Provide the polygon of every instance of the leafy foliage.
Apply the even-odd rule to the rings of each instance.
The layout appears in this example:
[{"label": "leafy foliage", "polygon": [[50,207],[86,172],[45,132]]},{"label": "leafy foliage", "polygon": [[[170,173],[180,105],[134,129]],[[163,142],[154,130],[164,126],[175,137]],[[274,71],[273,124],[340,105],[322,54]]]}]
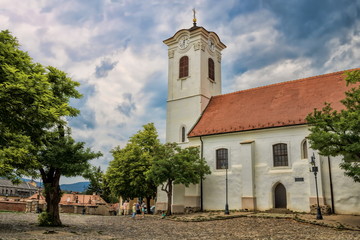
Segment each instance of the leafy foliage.
[{"label": "leafy foliage", "polygon": [[168,143],[161,146],[158,154],[154,160],[150,170],[147,174],[148,178],[153,180],[158,185],[162,185],[161,189],[167,193],[168,199],[168,207],[167,214],[171,215],[172,184],[183,184],[187,187],[191,184],[195,184],[199,183],[201,179],[204,179],[205,175],[210,174],[210,169],[205,160],[200,158],[199,149],[198,147],[191,147],[183,149],[179,147],[176,143]]},{"label": "leafy foliage", "polygon": [[100,166],[98,167],[92,166],[92,167],[87,169],[83,174],[83,176],[84,178],[89,180],[91,182],[86,190],[86,194],[94,194],[92,193],[102,194],[103,190],[102,183],[103,185],[103,173],[101,170]]},{"label": "leafy foliage", "polygon": [[101,153],[94,153],[81,142],[76,143],[71,137],[70,130],[65,131],[66,117],[75,117],[80,111],[68,105],[71,98],[80,98],[81,94],[75,89],[80,83],[71,80],[65,73],[51,66],[45,68],[38,63],[34,63],[27,53],[20,50],[20,46],[16,38],[11,35],[9,31],[0,31],[0,176],[5,176],[13,179],[25,175],[35,177],[41,176],[45,187],[45,196],[47,204],[45,222],[50,221],[53,226],[61,225],[58,206],[61,195],[59,184],[61,175],[69,177],[80,175],[89,167],[88,161],[101,155]]},{"label": "leafy foliage", "polygon": [[342,156],[343,160],[339,167],[345,170],[345,174],[350,177],[356,182],[360,182],[360,85],[358,84],[360,81],[360,71],[356,70],[357,71],[348,72],[345,80],[347,85],[356,85],[346,92],[345,91],[346,98],[341,101],[341,102],[346,108],[340,111],[333,110],[330,103],[326,103],[322,110],[316,110],[307,116],[307,120],[311,125],[309,138],[311,146],[314,149],[319,150],[320,154],[326,156]]},{"label": "leafy foliage", "polygon": [[75,142],[72,138],[69,128],[66,133],[61,126],[55,131],[48,131],[43,145],[39,151],[37,157],[38,166],[45,188],[44,187],[45,198],[47,205],[46,211],[52,218],[47,218],[53,221],[50,225],[57,226],[62,225],[60,220],[58,207],[61,197],[61,192],[59,183],[61,175],[69,177],[81,175],[84,171],[90,167],[89,160],[96,158],[102,155],[100,152],[96,153],[92,152],[89,148],[85,148],[85,143],[81,142]]},{"label": "leafy foliage", "polygon": [[126,198],[143,197],[150,198],[156,196],[156,185],[150,180],[146,179],[146,173],[150,168],[153,160],[157,153],[157,150],[160,145],[156,129],[153,123],[150,123],[143,126],[143,130],[141,130],[131,137],[128,144],[123,148],[117,147],[112,150],[114,160],[110,162],[110,164],[106,174],[106,180],[108,181],[110,189],[117,195]]},{"label": "leafy foliage", "polygon": [[42,212],[42,213],[38,215],[38,220],[39,226],[53,226],[53,222],[54,222],[53,216],[52,216],[46,212]]},{"label": "leafy foliage", "polygon": [[113,203],[118,202],[118,200],[114,194],[111,191],[105,178],[105,175],[101,169],[99,165],[99,167],[92,166],[92,167],[86,170],[83,175],[84,178],[89,179],[90,183],[88,187],[85,192],[87,194],[91,194],[95,193],[98,194],[107,202]]},{"label": "leafy foliage", "polygon": [[[129,142],[124,148],[116,147],[112,152],[114,159],[110,164],[106,174],[106,178],[112,191],[124,198],[144,197],[148,198],[156,195],[157,186],[162,185],[162,189],[168,194],[168,202],[171,203],[172,193],[172,184],[183,184],[187,186],[198,183],[203,179],[206,174],[210,174],[210,170],[203,159],[199,158],[199,148],[193,147],[182,149],[175,143],[160,144],[154,125],[151,123],[143,126],[144,129],[131,137]],[[171,204],[168,204],[168,210],[167,214],[171,214]]]},{"label": "leafy foliage", "polygon": [[68,116],[76,116],[79,111],[69,105],[69,98],[78,98],[82,95],[74,89],[80,84],[67,77],[65,73],[52,67],[45,68],[41,65],[33,62],[27,53],[20,50],[18,40],[7,31],[0,31],[0,145],[0,175],[12,178],[23,174],[34,175],[33,166],[37,166],[35,153],[42,144],[43,138],[47,131],[57,125],[64,125],[66,121],[61,117]]},{"label": "leafy foliage", "polygon": [[47,169],[48,170],[53,169],[57,171],[60,171],[62,176],[70,177],[82,175],[84,171],[90,167],[89,160],[102,156],[100,152],[96,153],[92,152],[90,148],[85,148],[85,142],[76,142],[71,136],[71,132],[69,128],[67,130],[65,134],[61,127],[59,130],[51,132],[47,132],[46,140],[43,145],[37,156],[37,160],[40,165],[40,170],[48,173]]}]

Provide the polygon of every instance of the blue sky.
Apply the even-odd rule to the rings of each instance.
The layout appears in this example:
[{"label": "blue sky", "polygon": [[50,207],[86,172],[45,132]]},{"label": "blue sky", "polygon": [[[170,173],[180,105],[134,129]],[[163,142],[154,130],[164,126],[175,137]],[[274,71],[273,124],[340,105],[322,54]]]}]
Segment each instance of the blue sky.
[{"label": "blue sky", "polygon": [[[8,29],[19,39],[23,50],[27,51],[34,60],[46,66],[50,65],[67,72],[72,79],[81,83],[79,91],[84,95],[83,99],[71,101],[72,105],[81,110],[81,115],[69,120],[75,140],[86,142],[88,147],[104,153],[104,157],[92,161],[93,165],[100,166],[104,171],[112,157],[109,151],[116,146],[124,146],[129,138],[149,122],[155,122],[161,141],[165,139],[167,79],[167,46],[161,42],[172,36],[178,30],[192,27],[192,8],[196,8],[198,25],[217,33],[222,41],[227,47],[222,54],[222,71],[223,93],[231,92],[274,83],[359,67],[360,57],[360,1],[354,0],[241,0],[195,0],[191,1],[181,0],[67,0],[0,0],[0,30]],[[80,178],[61,179],[65,183],[81,180]]]}]

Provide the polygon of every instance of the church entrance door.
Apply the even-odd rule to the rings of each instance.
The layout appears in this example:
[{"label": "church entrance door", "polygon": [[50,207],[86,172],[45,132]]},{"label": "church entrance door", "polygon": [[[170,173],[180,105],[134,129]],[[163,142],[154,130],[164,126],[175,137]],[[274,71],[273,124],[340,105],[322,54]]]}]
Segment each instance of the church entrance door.
[{"label": "church entrance door", "polygon": [[287,207],[286,190],[283,184],[280,183],[275,187],[274,191],[275,199],[275,208],[285,208]]}]

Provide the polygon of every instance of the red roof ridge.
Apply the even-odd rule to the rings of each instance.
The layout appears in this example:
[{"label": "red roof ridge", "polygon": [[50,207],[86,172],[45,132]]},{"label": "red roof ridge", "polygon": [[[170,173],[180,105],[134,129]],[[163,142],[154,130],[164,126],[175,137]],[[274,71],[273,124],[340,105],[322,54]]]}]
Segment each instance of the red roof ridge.
[{"label": "red roof ridge", "polygon": [[360,68],[355,68],[351,69],[345,70],[329,73],[303,78],[291,80],[283,82],[276,83],[268,85],[261,86],[253,88],[246,89],[228,93],[219,95],[213,96],[214,98],[221,97],[227,95],[236,94],[244,92],[253,91],[259,89],[272,87],[282,85],[290,84],[296,82],[300,82],[309,80],[313,79],[317,79],[326,77],[334,75],[338,75],[342,73],[349,72],[357,70],[360,70]]}]

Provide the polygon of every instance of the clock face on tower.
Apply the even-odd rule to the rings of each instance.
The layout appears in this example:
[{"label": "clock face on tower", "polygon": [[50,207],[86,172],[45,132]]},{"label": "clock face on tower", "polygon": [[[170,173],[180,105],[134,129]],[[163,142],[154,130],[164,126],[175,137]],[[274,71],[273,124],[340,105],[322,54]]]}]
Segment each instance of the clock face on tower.
[{"label": "clock face on tower", "polygon": [[189,44],[189,37],[187,36],[182,36],[180,39],[178,44],[180,49],[185,49]]}]

